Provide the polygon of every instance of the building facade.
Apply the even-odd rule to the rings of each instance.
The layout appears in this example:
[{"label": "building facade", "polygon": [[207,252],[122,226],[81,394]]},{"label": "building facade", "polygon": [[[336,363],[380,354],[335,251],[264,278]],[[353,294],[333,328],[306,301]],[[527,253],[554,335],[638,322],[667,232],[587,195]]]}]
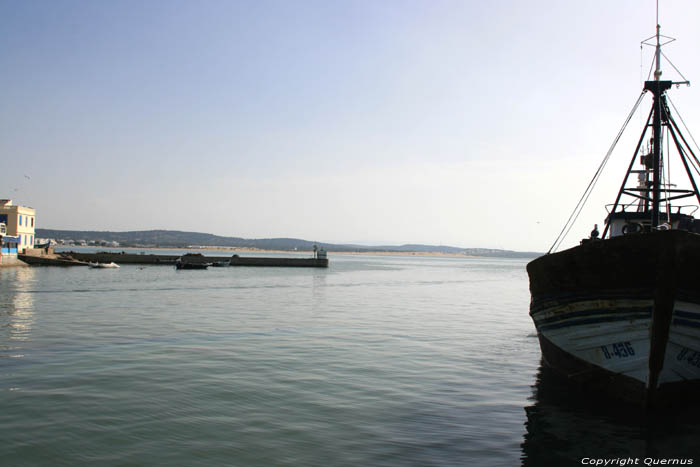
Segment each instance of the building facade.
[{"label": "building facade", "polygon": [[0,202],[0,224],[5,224],[6,228],[5,236],[8,240],[12,238],[16,240],[16,244],[17,252],[21,253],[29,248],[33,248],[34,243],[36,218],[34,209],[29,207],[14,205],[10,199],[2,199]]}]

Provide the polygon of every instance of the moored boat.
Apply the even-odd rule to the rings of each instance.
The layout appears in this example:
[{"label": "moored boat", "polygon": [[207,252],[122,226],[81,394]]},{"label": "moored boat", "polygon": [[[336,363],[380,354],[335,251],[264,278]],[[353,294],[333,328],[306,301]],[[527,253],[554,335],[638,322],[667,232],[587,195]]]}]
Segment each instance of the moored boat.
[{"label": "moored boat", "polygon": [[18,258],[22,261],[32,266],[89,266],[89,262],[80,261],[75,259],[70,256],[62,254],[37,255],[29,254],[18,254]]},{"label": "moored boat", "polygon": [[187,254],[179,258],[175,261],[175,265],[177,270],[184,269],[190,270],[195,269],[207,269],[211,263],[203,261],[203,255]]},{"label": "moored boat", "polygon": [[176,262],[176,269],[185,269],[189,270],[194,269],[206,269],[209,267],[209,263],[188,263]]},{"label": "moored boat", "polygon": [[[559,252],[552,252],[561,241],[561,233],[550,252],[528,264],[531,296],[530,313],[537,330],[544,363],[568,379],[586,386],[594,392],[649,406],[666,402],[686,400],[700,389],[700,285],[697,281],[696,269],[700,261],[700,222],[691,216],[700,204],[700,195],[692,171],[700,172],[700,163],[677,124],[670,110],[667,92],[672,86],[690,83],[661,80],[661,38],[659,25],[655,35],[643,43],[655,39],[655,79],[646,81],[635,110],[646,94],[653,95],[652,107],[619,192],[607,215],[602,235],[595,229],[578,246]],[[686,174],[684,188],[672,183],[667,174],[672,151]],[[610,151],[581,201],[586,199],[609,155]],[[568,221],[562,233],[568,232],[570,225]],[[576,219],[577,207],[569,221]],[[680,204],[692,200],[692,205]]]},{"label": "moored boat", "polygon": [[107,269],[114,269],[119,268],[121,267],[117,264],[113,262],[107,263],[94,262],[90,262],[90,267],[92,268]]}]

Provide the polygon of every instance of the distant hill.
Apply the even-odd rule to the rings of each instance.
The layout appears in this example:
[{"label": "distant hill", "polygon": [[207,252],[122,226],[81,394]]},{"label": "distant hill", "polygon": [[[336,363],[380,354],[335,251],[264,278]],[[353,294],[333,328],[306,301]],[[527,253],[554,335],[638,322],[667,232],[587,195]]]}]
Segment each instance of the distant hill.
[{"label": "distant hill", "polygon": [[430,252],[452,254],[462,254],[471,256],[526,258],[539,256],[541,253],[477,248],[460,248],[456,247],[415,244],[396,246],[366,246],[324,243],[292,238],[247,239],[238,237],[224,237],[206,233],[160,230],[116,232],[106,231],[82,231],[47,229],[36,229],[36,237],[76,242],[80,241],[101,243],[118,242],[120,246],[182,248],[198,246],[217,247],[252,248],[291,251],[295,250],[310,251],[315,245],[328,251],[343,252]]}]

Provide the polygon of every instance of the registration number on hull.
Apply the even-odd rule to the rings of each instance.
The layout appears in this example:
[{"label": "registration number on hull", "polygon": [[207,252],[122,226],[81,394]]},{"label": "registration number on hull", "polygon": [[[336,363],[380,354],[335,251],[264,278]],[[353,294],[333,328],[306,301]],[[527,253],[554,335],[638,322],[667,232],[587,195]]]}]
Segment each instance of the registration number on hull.
[{"label": "registration number on hull", "polygon": [[700,352],[691,350],[686,348],[683,348],[676,357],[678,361],[683,361],[688,364],[695,367],[700,368]]},{"label": "registration number on hull", "polygon": [[635,355],[634,349],[632,345],[629,341],[625,341],[601,346],[601,349],[605,359],[622,358],[627,358]]}]

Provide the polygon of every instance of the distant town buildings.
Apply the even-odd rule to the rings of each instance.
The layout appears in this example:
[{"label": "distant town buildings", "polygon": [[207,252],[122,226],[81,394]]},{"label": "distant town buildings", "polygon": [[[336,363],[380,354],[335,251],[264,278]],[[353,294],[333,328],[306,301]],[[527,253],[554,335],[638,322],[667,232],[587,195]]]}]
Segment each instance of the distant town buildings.
[{"label": "distant town buildings", "polygon": [[115,248],[120,247],[120,243],[116,241],[98,240],[93,240],[87,241],[83,239],[76,240],[70,239],[46,239],[46,241],[49,241],[53,244],[68,246],[83,246],[81,247],[96,246]]}]

